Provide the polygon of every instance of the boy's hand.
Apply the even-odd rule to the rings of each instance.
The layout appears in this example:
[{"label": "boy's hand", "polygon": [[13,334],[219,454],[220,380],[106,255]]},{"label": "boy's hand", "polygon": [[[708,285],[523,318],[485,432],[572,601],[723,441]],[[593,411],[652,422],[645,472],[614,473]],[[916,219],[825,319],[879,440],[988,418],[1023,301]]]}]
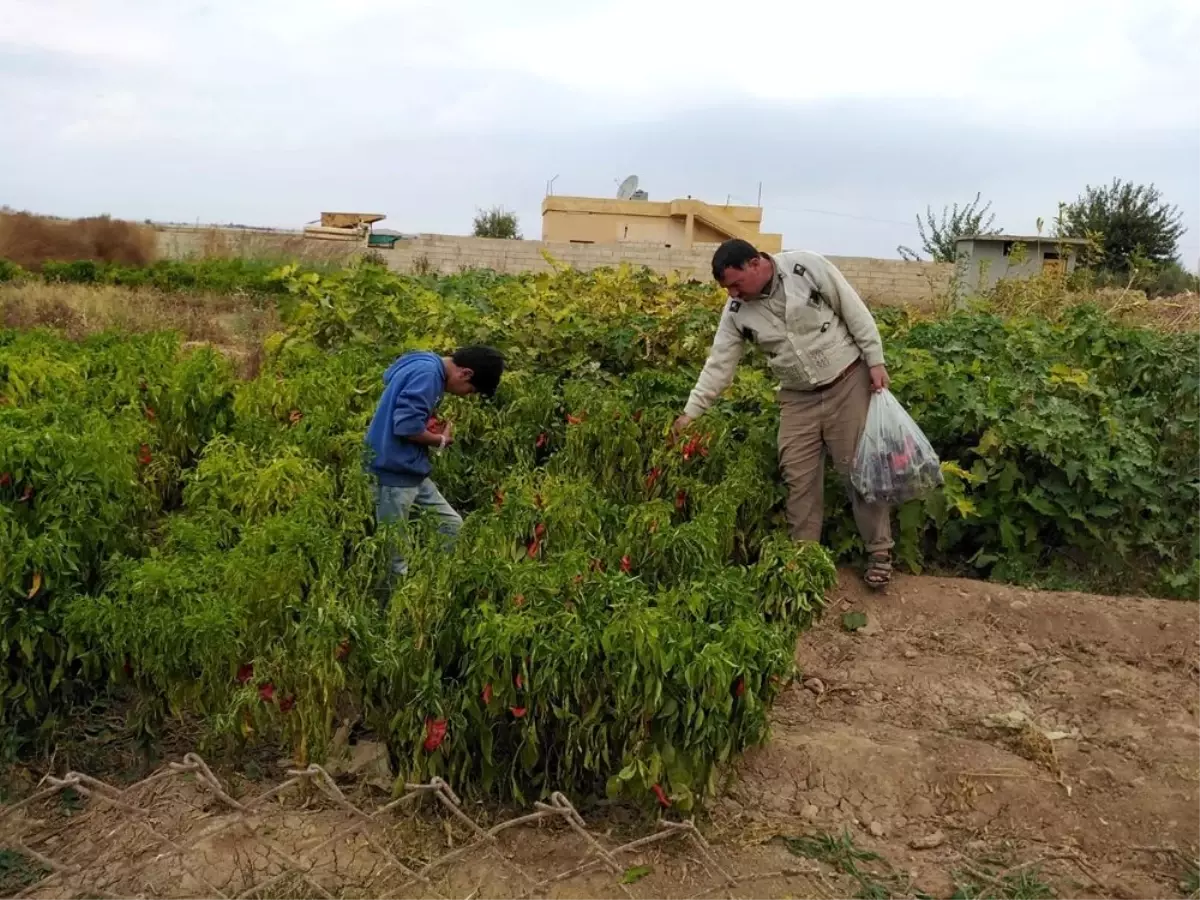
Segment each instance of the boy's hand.
[{"label": "boy's hand", "polygon": [[693,417],[683,414],[676,419],[672,427],[672,432],[676,437],[681,433],[694,421]]}]

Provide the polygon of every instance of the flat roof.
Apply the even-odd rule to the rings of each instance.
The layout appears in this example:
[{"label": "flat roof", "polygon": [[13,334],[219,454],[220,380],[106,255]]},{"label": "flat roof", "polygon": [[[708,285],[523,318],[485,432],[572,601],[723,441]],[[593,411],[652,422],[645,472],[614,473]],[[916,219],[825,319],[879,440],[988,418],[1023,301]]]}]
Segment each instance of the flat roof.
[{"label": "flat roof", "polygon": [[1039,235],[987,234],[965,235],[956,239],[956,243],[962,241],[1020,242],[1027,243],[1085,244],[1089,243],[1088,239]]}]

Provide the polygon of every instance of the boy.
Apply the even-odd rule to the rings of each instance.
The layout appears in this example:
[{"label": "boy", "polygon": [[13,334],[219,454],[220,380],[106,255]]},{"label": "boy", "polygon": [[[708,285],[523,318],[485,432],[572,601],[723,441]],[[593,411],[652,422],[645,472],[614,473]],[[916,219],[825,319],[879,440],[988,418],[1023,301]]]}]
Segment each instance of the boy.
[{"label": "boy", "polygon": [[[506,361],[496,349],[484,346],[467,346],[446,357],[422,351],[403,354],[383,373],[384,391],[365,437],[370,451],[369,469],[377,481],[376,521],[380,524],[405,521],[413,504],[428,509],[440,519],[439,530],[445,537],[447,548],[453,544],[463,521],[429,477],[432,467],[428,448],[444,449],[454,442],[452,425],[432,432],[429,425],[446,391],[459,397],[477,393],[492,397],[499,383]],[[392,553],[389,588],[407,572],[407,563],[397,548]]]}]

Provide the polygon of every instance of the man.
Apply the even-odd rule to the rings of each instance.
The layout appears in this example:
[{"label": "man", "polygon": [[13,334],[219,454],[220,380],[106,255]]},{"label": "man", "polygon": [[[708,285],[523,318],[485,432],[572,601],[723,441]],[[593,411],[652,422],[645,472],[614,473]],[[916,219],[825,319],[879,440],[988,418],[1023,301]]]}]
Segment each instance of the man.
[{"label": "man", "polygon": [[[440,521],[438,527],[450,547],[462,526],[462,518],[446,500],[431,479],[430,448],[444,449],[454,443],[452,424],[440,428],[433,416],[445,393],[463,397],[474,393],[493,396],[506,365],[503,356],[492,347],[468,346],[446,358],[430,352],[410,352],[399,357],[384,373],[384,391],[365,437],[370,451],[369,469],[377,480],[376,517],[378,524],[406,521],[413,504],[432,512]],[[407,573],[407,563],[397,548],[392,555],[388,586]]]},{"label": "man", "polygon": [[868,503],[849,485],[849,475],[872,395],[890,385],[880,335],[869,309],[836,267],[821,255],[803,250],[764,255],[746,241],[734,239],[724,242],[713,255],[712,274],[730,295],[706,362],[675,429],[680,433],[729,387],[747,342],[756,344],[768,354],[770,368],[780,383],[781,416],[778,436],[780,465],[788,493],[787,518],[792,539],[820,541],[822,525],[824,456],[828,451],[838,472],[846,479],[856,523],[869,555],[864,580],[870,588],[882,589],[890,582],[892,541],[888,506]]}]

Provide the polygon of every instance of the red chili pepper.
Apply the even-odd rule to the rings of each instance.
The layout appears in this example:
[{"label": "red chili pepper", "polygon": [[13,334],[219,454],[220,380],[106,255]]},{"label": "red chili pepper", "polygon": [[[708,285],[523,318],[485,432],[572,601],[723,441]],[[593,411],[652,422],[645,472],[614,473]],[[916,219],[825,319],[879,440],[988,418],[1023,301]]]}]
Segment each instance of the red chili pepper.
[{"label": "red chili pepper", "polygon": [[146,418],[151,421],[155,421],[157,417],[155,409],[151,406],[145,406],[144,413]]},{"label": "red chili pepper", "polygon": [[648,490],[653,488],[654,485],[657,481],[661,474],[660,468],[656,467],[651,469],[646,479],[646,487]]},{"label": "red chili pepper", "polygon": [[535,527],[535,537],[540,538],[544,536],[546,528],[544,522],[538,522]]},{"label": "red chili pepper", "polygon": [[445,738],[447,727],[447,723],[445,719],[439,719],[427,718],[425,721],[426,735],[423,747],[427,752],[431,752],[437,749],[441,744]]},{"label": "red chili pepper", "polygon": [[685,508],[687,500],[687,493],[682,490],[678,490],[675,500],[675,505],[677,510],[682,510]]},{"label": "red chili pepper", "polygon": [[279,700],[279,708],[281,712],[286,713],[291,711],[295,705],[295,695],[289,695]]},{"label": "red chili pepper", "polygon": [[583,582],[583,574],[576,574],[573,579],[573,583],[577,585]]},{"label": "red chili pepper", "polygon": [[254,667],[252,663],[248,663],[240,666],[237,675],[237,682],[243,684],[247,683],[253,678],[254,672]]},{"label": "red chili pepper", "polygon": [[514,605],[518,607],[522,607],[525,603],[525,598],[523,594],[518,594],[513,598]]},{"label": "red chili pepper", "polygon": [[275,687],[273,683],[269,681],[259,686],[259,696],[263,702],[272,702],[274,697]]},{"label": "red chili pepper", "polygon": [[541,540],[535,537],[529,544],[527,550],[527,554],[530,559],[536,558],[540,550]]},{"label": "red chili pepper", "polygon": [[523,680],[521,674],[517,673],[514,680],[515,686],[518,690],[522,689],[523,685]]},{"label": "red chili pepper", "polygon": [[522,718],[526,715],[527,709],[524,707],[511,707],[510,711],[515,718]]},{"label": "red chili pepper", "polygon": [[659,784],[652,785],[652,789],[656,796],[659,803],[663,808],[667,808],[671,806],[671,801]]},{"label": "red chili pepper", "polygon": [[12,478],[11,473],[5,472],[0,474],[0,487],[9,487],[12,483]]},{"label": "red chili pepper", "polygon": [[303,418],[303,413],[296,409],[293,409],[289,414],[289,422],[294,425],[299,423]]},{"label": "red chili pepper", "polygon": [[139,463],[142,465],[149,465],[152,461],[152,454],[148,445],[144,443],[140,445],[137,458]]},{"label": "red chili pepper", "polygon": [[548,436],[545,432],[541,432],[536,440],[535,445],[536,449],[542,449],[546,447],[548,443]]},{"label": "red chili pepper", "polygon": [[744,678],[739,677],[735,684],[734,689],[735,696],[739,697],[743,696],[745,689]]},{"label": "red chili pepper", "polygon": [[583,418],[572,414],[568,413],[566,418],[568,423],[572,425],[577,425],[583,423]]},{"label": "red chili pepper", "polygon": [[699,452],[700,452],[701,457],[706,458],[709,456],[709,451],[708,447],[701,447]]},{"label": "red chili pepper", "polygon": [[493,696],[493,692],[492,685],[489,683],[484,686],[482,693],[482,700],[485,705],[489,705]]},{"label": "red chili pepper", "polygon": [[344,638],[339,644],[335,652],[335,658],[340,661],[347,658],[351,651],[351,642],[349,638]]},{"label": "red chili pepper", "polygon": [[631,572],[632,568],[632,564],[630,556],[626,555],[622,557],[620,564],[620,568],[622,572],[627,573]]},{"label": "red chili pepper", "polygon": [[444,422],[436,416],[432,416],[427,419],[426,426],[426,430],[433,434],[438,435],[442,434],[444,427]]}]

